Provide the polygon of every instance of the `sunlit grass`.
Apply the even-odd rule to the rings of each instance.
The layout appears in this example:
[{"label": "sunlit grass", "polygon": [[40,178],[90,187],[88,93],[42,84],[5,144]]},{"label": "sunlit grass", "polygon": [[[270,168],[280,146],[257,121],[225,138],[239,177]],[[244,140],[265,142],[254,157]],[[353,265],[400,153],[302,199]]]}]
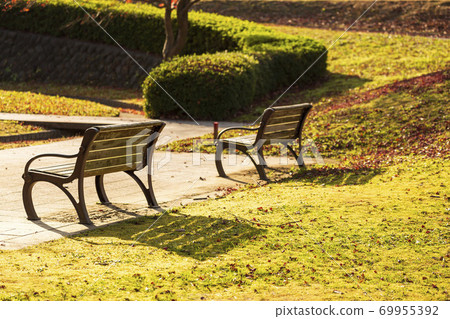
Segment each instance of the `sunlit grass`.
[{"label": "sunlit grass", "polygon": [[31,92],[44,94],[47,95],[57,95],[61,96],[103,99],[141,105],[143,104],[142,91],[135,89],[130,89],[107,87],[100,87],[80,85],[74,85],[51,83],[23,82],[0,82],[0,89],[11,91]]},{"label": "sunlit grass", "polygon": [[119,116],[119,111],[116,109],[96,103],[87,101],[56,96],[51,96],[37,93],[2,90],[0,90],[0,112],[13,113],[44,114],[90,116]]},{"label": "sunlit grass", "polygon": [[[309,102],[320,104],[333,97],[351,94],[372,89],[401,80],[409,79],[418,76],[450,68],[450,58],[447,53],[450,49],[450,40],[378,33],[348,32],[343,35],[343,31],[337,31],[295,27],[271,25],[275,29],[292,34],[303,35],[321,41],[329,48],[328,55],[328,66],[329,76],[312,87],[294,87],[287,91],[281,90],[255,103],[252,113],[241,116],[236,120],[251,121],[257,118],[261,113],[265,109],[284,93],[276,105]],[[335,41],[342,35],[339,41]]]},{"label": "sunlit grass", "polygon": [[[363,157],[368,157],[366,163],[377,165],[381,162],[388,162],[398,155],[426,154],[431,157],[448,156],[448,150],[450,145],[449,122],[447,109],[450,102],[448,95],[449,80],[443,83],[431,84],[425,82],[425,86],[411,84],[403,91],[398,92],[388,87],[378,92],[374,92],[371,100],[364,102],[362,96],[349,105],[336,103],[318,104],[309,117],[304,128],[304,140],[313,140],[323,156],[341,160],[356,158],[358,162]],[[214,153],[216,148],[212,144],[212,134],[172,142],[163,148],[178,152],[193,152],[195,140],[197,148],[202,139],[206,140],[205,145],[198,149],[206,153]],[[275,145],[264,146],[264,155],[280,155],[280,149]],[[249,133],[245,131],[236,131],[235,136]]]},{"label": "sunlit grass", "polygon": [[149,229],[156,219],[151,217],[136,219],[67,238],[16,251],[1,251],[0,298],[4,300],[173,300],[448,300],[448,195],[449,163],[411,157],[406,163],[380,170],[316,176],[312,170],[295,174],[293,178],[280,183],[235,192],[225,198],[194,204],[166,214]]},{"label": "sunlit grass", "polygon": [[0,121],[0,136],[12,135],[23,134],[38,132],[43,130],[42,128],[30,125],[24,125],[16,121]]}]

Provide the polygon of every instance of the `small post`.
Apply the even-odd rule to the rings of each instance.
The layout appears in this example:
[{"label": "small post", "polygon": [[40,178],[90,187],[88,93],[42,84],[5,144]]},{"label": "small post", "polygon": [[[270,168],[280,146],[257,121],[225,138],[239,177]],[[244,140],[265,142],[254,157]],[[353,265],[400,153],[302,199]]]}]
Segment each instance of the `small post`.
[{"label": "small post", "polygon": [[218,122],[214,122],[213,125],[214,123],[214,129],[213,136],[214,140],[216,140],[218,136],[218,124],[219,126]]}]

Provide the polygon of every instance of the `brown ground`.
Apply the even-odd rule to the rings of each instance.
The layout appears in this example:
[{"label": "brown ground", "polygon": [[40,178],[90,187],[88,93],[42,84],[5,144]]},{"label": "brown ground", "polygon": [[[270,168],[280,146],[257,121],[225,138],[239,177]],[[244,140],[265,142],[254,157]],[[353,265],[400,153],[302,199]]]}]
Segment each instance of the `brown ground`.
[{"label": "brown ground", "polygon": [[[338,30],[344,30],[349,26],[371,5],[373,1],[304,1],[282,0],[278,1],[264,0],[204,0],[195,5],[195,9],[249,20],[262,23],[268,23]],[[448,38],[450,30],[450,1],[388,1],[380,0],[352,27],[353,31],[385,32],[403,34],[428,36]]]}]

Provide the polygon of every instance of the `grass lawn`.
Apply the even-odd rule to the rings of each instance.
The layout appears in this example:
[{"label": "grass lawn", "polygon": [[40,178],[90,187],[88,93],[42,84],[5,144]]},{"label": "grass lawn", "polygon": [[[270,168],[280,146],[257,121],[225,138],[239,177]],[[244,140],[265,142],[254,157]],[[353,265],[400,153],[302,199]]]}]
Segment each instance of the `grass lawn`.
[{"label": "grass lawn", "polygon": [[[40,127],[30,125],[26,125],[22,123],[15,121],[0,121],[0,136],[15,135],[33,133],[41,132],[45,130]],[[52,138],[54,139],[41,140],[37,140],[9,142],[4,143],[0,141],[0,150],[27,146],[34,145],[43,144],[63,140],[68,138]]]},{"label": "grass lawn", "polygon": [[[310,139],[314,141],[323,156],[341,161],[343,165],[358,166],[363,162],[368,166],[375,166],[394,161],[397,156],[424,155],[432,157],[448,157],[450,146],[449,119],[447,110],[450,102],[448,94],[450,87],[450,75],[448,71],[419,77],[361,93],[322,102],[315,107],[307,119],[304,130],[304,140]],[[170,143],[161,149],[170,149],[177,152],[192,152],[194,139],[185,139]],[[264,154],[269,155],[280,155],[280,148],[276,145],[264,146]],[[205,153],[215,153],[215,146],[202,146],[201,150]],[[212,133],[195,139],[213,139]],[[249,134],[245,131],[238,131],[233,135]],[[211,140],[207,140],[204,144],[211,144]]]},{"label": "grass lawn", "polygon": [[365,1],[357,0],[330,0],[326,1],[308,0],[202,0],[194,6],[194,10],[199,10],[237,17],[261,23],[275,23],[281,25],[289,25],[323,29],[344,30],[349,26],[365,12],[362,18],[351,29],[358,31],[383,32],[440,37],[448,38],[449,23],[448,18],[448,8],[446,0],[404,0],[379,1],[369,0]]},{"label": "grass lawn", "polygon": [[97,116],[119,116],[119,110],[101,104],[88,101],[74,99],[57,96],[52,96],[38,93],[15,91],[0,89],[0,112],[11,113],[51,114],[60,115]]},{"label": "grass lawn", "polygon": [[104,99],[126,103],[143,105],[142,93],[138,90],[107,87],[98,87],[79,85],[72,85],[52,83],[22,82],[0,82],[0,89],[14,91],[39,93],[47,95],[56,95],[72,97],[94,98],[99,99]]},{"label": "grass lawn", "polygon": [[[275,105],[284,105],[305,102],[313,102],[316,108],[324,104],[332,104],[339,97],[365,91],[403,80],[434,72],[440,71],[450,68],[450,58],[447,53],[450,49],[450,44],[449,40],[386,34],[355,32],[347,33],[330,48],[333,43],[342,35],[343,31],[336,31],[279,26],[272,25],[276,29],[293,34],[304,35],[321,41],[330,49],[328,53],[328,78],[312,87],[294,87],[290,90]],[[237,120],[246,121],[253,121],[270,105],[285,91],[281,90],[254,103],[251,113],[241,115]]]},{"label": "grass lawn", "polygon": [[42,128],[30,125],[24,125],[16,121],[0,121],[0,136],[12,135],[23,134],[38,132],[43,131],[43,129]]},{"label": "grass lawn", "polygon": [[271,300],[448,300],[448,240],[448,200],[449,162],[409,157],[404,163],[377,170],[316,174],[314,170],[296,173],[292,179],[258,188],[240,190],[220,199],[199,203],[168,212],[158,220],[150,217],[137,219],[17,251],[0,251],[0,299],[7,300]]},{"label": "grass lawn", "polygon": [[[58,86],[38,84],[20,83],[0,82],[0,112],[11,113],[23,113],[36,114],[59,115],[86,116],[119,116],[119,110],[114,108],[97,103],[88,101],[57,96],[48,95],[44,94],[56,94],[61,91],[57,90]],[[5,121],[0,121],[0,135],[12,135],[30,133],[41,131],[44,129],[35,126],[25,125],[19,122]],[[13,148],[46,143],[57,141],[63,139],[55,139],[32,141],[24,141],[4,143],[0,142],[0,149]],[[75,93],[77,87],[66,86],[65,92],[70,92]],[[82,93],[92,92],[93,90],[85,87]],[[43,87],[47,87],[46,93],[34,93],[41,92]]]}]

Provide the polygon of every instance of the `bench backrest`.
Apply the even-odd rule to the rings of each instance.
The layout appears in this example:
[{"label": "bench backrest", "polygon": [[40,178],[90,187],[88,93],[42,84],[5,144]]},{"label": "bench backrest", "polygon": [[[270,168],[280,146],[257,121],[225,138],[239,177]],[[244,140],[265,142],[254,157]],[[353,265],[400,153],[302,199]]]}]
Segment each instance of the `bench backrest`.
[{"label": "bench backrest", "polygon": [[269,140],[274,139],[292,139],[301,138],[302,129],[307,116],[312,107],[312,104],[299,104],[295,105],[266,108],[261,121],[260,129],[258,133],[256,141],[259,139]]},{"label": "bench backrest", "polygon": [[152,152],[160,133],[165,125],[165,122],[155,120],[141,123],[113,125],[93,127],[86,130],[82,144],[85,151],[83,156],[78,159],[75,170],[79,169],[84,171],[85,177],[130,170],[138,170],[144,168],[147,164],[148,156],[149,152]]}]

